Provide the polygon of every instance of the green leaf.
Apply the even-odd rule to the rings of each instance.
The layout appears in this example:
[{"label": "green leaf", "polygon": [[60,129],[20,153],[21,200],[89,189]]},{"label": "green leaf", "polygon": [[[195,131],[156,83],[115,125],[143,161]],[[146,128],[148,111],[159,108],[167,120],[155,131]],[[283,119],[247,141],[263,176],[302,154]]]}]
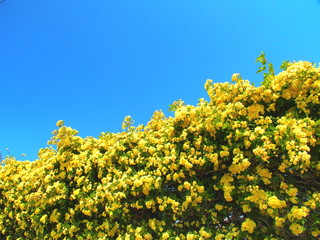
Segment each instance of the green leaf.
[{"label": "green leaf", "polygon": [[178,100],[173,102],[173,104],[169,105],[169,107],[168,111],[173,112],[177,110],[180,106],[185,106],[185,103],[180,99]]},{"label": "green leaf", "polygon": [[274,76],[275,75],[274,70],[273,64],[271,63],[269,63],[268,66],[268,74]]},{"label": "green leaf", "polygon": [[256,60],[256,62],[260,62],[263,66],[264,65],[268,62],[267,61],[265,57],[265,53],[262,51],[260,55]]},{"label": "green leaf", "polygon": [[266,70],[266,67],[264,66],[258,68],[260,69],[255,73],[259,73],[262,72]]},{"label": "green leaf", "polygon": [[287,69],[289,65],[289,61],[287,60],[285,61],[283,61],[280,67],[281,70],[286,70]]}]

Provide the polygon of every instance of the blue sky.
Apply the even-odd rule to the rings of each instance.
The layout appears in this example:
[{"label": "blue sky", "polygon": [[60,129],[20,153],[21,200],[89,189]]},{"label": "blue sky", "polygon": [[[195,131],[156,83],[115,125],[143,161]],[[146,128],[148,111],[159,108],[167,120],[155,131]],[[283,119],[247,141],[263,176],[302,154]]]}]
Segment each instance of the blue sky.
[{"label": "blue sky", "polygon": [[147,123],[155,110],[161,109],[168,115],[168,105],[181,98],[188,104],[196,105],[199,98],[208,98],[203,86],[207,78],[218,82],[229,81],[233,73],[240,73],[243,77],[259,85],[262,77],[255,73],[259,65],[254,62],[262,50],[266,52],[268,60],[279,66],[283,60],[307,60],[316,63],[320,62],[320,1],[314,0],[223,0],[203,0],[199,1],[183,0],[119,0],[115,1],[101,0],[59,0],[51,1],[35,0],[21,1],[7,0],[0,5],[0,79],[1,83],[0,152],[3,156],[7,155],[6,147],[17,158],[24,153],[20,160],[35,160],[39,149],[47,146],[47,142],[51,137],[57,121],[63,119],[67,125],[77,129],[81,137],[92,136],[96,137],[102,132],[121,132],[121,124],[125,116],[130,115],[135,121],[135,125]]}]

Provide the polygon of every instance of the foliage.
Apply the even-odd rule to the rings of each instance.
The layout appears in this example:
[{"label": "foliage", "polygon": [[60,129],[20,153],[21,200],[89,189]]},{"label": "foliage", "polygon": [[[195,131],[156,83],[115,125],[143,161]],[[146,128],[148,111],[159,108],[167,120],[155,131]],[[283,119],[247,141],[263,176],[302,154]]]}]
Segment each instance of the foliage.
[{"label": "foliage", "polygon": [[276,75],[269,71],[266,76],[268,80],[258,87],[254,87],[247,81],[241,79],[238,74],[233,75],[233,83],[213,83],[210,79],[204,84],[211,101],[200,100],[197,106],[186,105],[180,100],[171,106],[174,116],[166,118],[161,111],[156,111],[147,126],[132,127],[132,118],[127,117],[123,125],[125,131],[118,133],[104,133],[98,138],[77,136],[77,131],[58,122],[58,129],[53,132],[53,137],[49,143],[56,146],[39,150],[39,159],[33,162],[21,162],[11,158],[5,159],[5,165],[0,167],[0,239],[188,239],[316,239],[320,233],[320,192],[320,165],[319,161],[320,129],[319,111],[320,95],[320,69],[307,62],[286,63],[283,71]]}]

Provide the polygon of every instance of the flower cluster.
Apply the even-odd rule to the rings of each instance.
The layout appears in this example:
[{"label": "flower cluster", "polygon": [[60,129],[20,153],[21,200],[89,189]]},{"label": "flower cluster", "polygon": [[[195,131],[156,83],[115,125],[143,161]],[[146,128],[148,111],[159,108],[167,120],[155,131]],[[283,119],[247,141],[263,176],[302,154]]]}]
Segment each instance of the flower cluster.
[{"label": "flower cluster", "polygon": [[270,75],[267,82],[256,88],[235,74],[232,83],[214,83],[208,79],[205,86],[211,101],[200,99],[197,106],[189,106],[178,100],[173,106],[174,117],[165,117],[161,111],[156,111],[147,125],[134,126],[131,117],[126,117],[123,125],[124,131],[117,133],[102,133],[98,138],[77,136],[77,131],[64,125],[63,121],[59,121],[47,148],[40,149],[37,160],[32,162],[20,162],[9,156],[0,168],[0,239],[115,239],[119,240],[134,239],[221,239],[286,239],[290,238],[311,239],[319,238],[320,204],[320,119],[320,69],[307,62],[288,63],[287,69],[277,75]]}]

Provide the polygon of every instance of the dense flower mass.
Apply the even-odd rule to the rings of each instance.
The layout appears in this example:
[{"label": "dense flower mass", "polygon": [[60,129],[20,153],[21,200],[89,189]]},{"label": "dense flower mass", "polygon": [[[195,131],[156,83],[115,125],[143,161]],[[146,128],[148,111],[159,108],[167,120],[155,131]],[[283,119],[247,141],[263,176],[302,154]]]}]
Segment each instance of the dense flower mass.
[{"label": "dense flower mass", "polygon": [[267,74],[262,86],[256,87],[234,74],[232,83],[214,83],[209,79],[204,86],[211,100],[200,99],[197,106],[186,105],[179,100],[172,105],[174,117],[165,117],[161,111],[156,111],[146,126],[141,125],[134,127],[131,117],[126,117],[123,125],[124,131],[119,133],[102,133],[98,138],[77,136],[77,131],[64,125],[63,121],[59,121],[48,148],[40,149],[37,160],[33,162],[22,162],[8,156],[0,167],[0,239],[14,240],[19,239],[115,239],[119,240],[136,239],[220,239],[315,239],[320,237],[320,160],[320,69],[308,62],[288,63],[285,70],[277,75]]}]

